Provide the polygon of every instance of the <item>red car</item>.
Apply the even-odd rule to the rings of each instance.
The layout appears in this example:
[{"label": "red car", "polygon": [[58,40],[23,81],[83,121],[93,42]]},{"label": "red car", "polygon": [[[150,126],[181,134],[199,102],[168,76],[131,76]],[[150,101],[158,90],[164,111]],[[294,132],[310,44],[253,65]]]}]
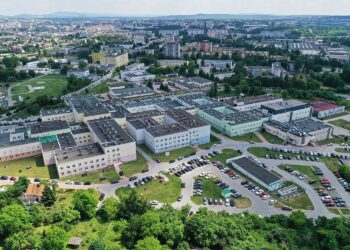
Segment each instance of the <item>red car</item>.
[{"label": "red car", "polygon": [[16,181],[18,179],[15,177],[10,177],[10,181]]}]

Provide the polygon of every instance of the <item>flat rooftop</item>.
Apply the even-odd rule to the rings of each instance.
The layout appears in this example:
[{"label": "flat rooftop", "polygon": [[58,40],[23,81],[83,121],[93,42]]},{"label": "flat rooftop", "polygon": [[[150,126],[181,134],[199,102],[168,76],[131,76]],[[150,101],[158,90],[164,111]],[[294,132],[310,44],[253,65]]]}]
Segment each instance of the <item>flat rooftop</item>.
[{"label": "flat rooftop", "polygon": [[151,118],[142,118],[144,119],[140,119],[129,121],[130,125],[134,127],[136,129],[142,129],[154,126],[156,126],[161,125],[153,119]]},{"label": "flat rooftop", "polygon": [[160,137],[174,134],[187,131],[187,129],[181,125],[177,123],[173,123],[175,124],[169,124],[156,126],[148,128],[145,130],[148,132],[154,137]]},{"label": "flat rooftop", "polygon": [[48,132],[58,131],[60,130],[69,129],[69,125],[68,125],[67,121],[57,120],[54,121],[40,122],[33,124],[30,125],[31,134],[38,134]]},{"label": "flat rooftop", "polygon": [[263,109],[269,110],[267,111],[272,114],[276,114],[303,109],[310,107],[311,106],[307,104],[298,100],[286,100],[288,101],[284,101],[278,102],[265,104],[260,107]]},{"label": "flat rooftop", "polygon": [[183,126],[188,129],[206,126],[208,126],[209,125],[205,122],[190,114],[184,110],[169,110],[168,112],[167,110],[167,115],[177,122]]},{"label": "flat rooftop", "polygon": [[66,108],[62,108],[47,110],[42,110],[41,109],[40,114],[43,118],[43,116],[48,116],[62,114],[71,113],[72,111],[73,110],[69,107],[64,107]]},{"label": "flat rooftop", "polygon": [[150,110],[144,111],[132,113],[128,113],[126,116],[126,117],[128,121],[140,119],[151,117],[163,115],[163,112],[160,111],[156,109],[152,109]]},{"label": "flat rooftop", "polygon": [[283,123],[276,121],[268,121],[267,124],[274,127],[279,129],[282,131],[291,133],[295,135],[300,136],[304,134],[310,134],[308,133],[328,128],[331,128],[331,126],[320,121],[318,121],[311,119],[303,119],[305,120],[292,121],[294,122],[287,123]]},{"label": "flat rooftop", "polygon": [[129,134],[128,134],[112,119],[99,119],[101,120],[97,120],[89,121],[88,123],[93,132],[98,138],[103,146],[110,146],[123,144],[132,142],[134,141]]},{"label": "flat rooftop", "polygon": [[109,113],[106,107],[97,99],[93,96],[87,95],[89,96],[76,96],[68,98],[67,100],[70,104],[78,113],[83,113],[85,117],[86,116],[91,116],[103,114],[107,114]]},{"label": "flat rooftop", "polygon": [[79,146],[63,149],[57,150],[54,152],[57,162],[61,164],[82,159],[87,159],[94,156],[103,155],[104,153],[102,149],[98,143],[94,143],[92,144]]},{"label": "flat rooftop", "polygon": [[114,89],[110,91],[114,97],[122,99],[123,98],[128,98],[143,95],[151,95],[155,93],[153,90],[147,87],[141,86],[132,88]]},{"label": "flat rooftop", "polygon": [[280,178],[276,175],[262,167],[250,158],[244,156],[231,161],[252,175],[259,180],[267,185],[269,185],[282,180],[281,178]]},{"label": "flat rooftop", "polygon": [[224,101],[224,103],[234,107],[236,106],[253,104],[255,103],[259,103],[269,101],[281,99],[282,98],[270,95],[261,95],[257,96],[250,96],[239,98],[229,99]]}]

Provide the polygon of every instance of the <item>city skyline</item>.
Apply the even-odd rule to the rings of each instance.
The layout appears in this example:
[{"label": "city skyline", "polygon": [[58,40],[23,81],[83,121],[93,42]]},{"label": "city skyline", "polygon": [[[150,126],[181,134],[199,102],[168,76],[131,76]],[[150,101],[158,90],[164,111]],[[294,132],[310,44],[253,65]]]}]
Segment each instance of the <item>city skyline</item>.
[{"label": "city skyline", "polygon": [[327,0],[315,0],[307,2],[300,0],[289,0],[285,1],[271,0],[267,2],[262,0],[252,0],[248,1],[240,0],[233,1],[225,0],[218,0],[214,2],[210,0],[192,0],[186,1],[182,0],[178,1],[162,0],[98,0],[90,0],[86,1],[82,0],[77,0],[73,1],[67,0],[15,0],[3,2],[0,15],[6,15],[31,14],[42,15],[54,12],[69,12],[123,16],[151,16],[174,15],[191,15],[200,13],[215,14],[261,14],[284,15],[350,15],[350,2],[345,0],[337,0],[333,1]]}]

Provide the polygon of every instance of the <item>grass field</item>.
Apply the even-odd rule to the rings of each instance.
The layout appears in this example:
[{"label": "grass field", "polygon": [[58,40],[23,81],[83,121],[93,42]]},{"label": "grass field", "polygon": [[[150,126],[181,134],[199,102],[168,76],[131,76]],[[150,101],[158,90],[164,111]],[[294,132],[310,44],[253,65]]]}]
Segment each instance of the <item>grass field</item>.
[{"label": "grass field", "polygon": [[236,151],[232,149],[224,149],[223,148],[222,153],[218,154],[211,158],[210,157],[210,161],[218,161],[222,163],[222,164],[226,164],[226,160],[232,158],[239,156],[241,155]]},{"label": "grass field", "polygon": [[[156,200],[163,203],[174,203],[177,199],[181,193],[181,179],[173,175],[168,175],[169,181],[166,183],[161,183],[159,179],[156,179],[141,186],[134,188],[137,193],[144,197],[147,201]],[[124,196],[128,194],[130,188],[120,188],[116,190],[116,196]]]},{"label": "grass field", "polygon": [[0,163],[0,175],[11,176],[24,176],[36,178],[44,178],[57,179],[58,177],[55,165],[45,166],[43,162],[42,157],[29,157],[31,158],[26,158],[10,161]]},{"label": "grass field", "polygon": [[203,198],[203,197],[215,199],[223,199],[223,197],[221,195],[222,189],[218,186],[215,184],[216,178],[207,179],[198,177],[198,178],[195,179],[200,179],[202,180],[203,188],[203,195],[201,196],[191,196],[191,199],[194,203],[199,205],[202,204]]},{"label": "grass field", "polygon": [[[73,204],[73,199],[74,193],[78,191],[79,190],[71,189],[57,189],[57,202],[59,203],[63,203],[69,205]],[[94,189],[89,189],[90,190],[94,193],[96,198],[98,199],[101,193],[98,191]]]},{"label": "grass field", "polygon": [[165,154],[166,153],[158,153],[156,154],[151,151],[147,146],[143,144],[144,145],[140,145],[140,148],[148,154],[153,160],[157,160],[158,159],[162,162],[167,162],[171,160],[175,160],[180,157],[182,157],[185,155],[196,151],[195,149],[191,147],[187,147],[170,151],[170,153],[167,157]]},{"label": "grass field", "polygon": [[249,198],[245,197],[240,197],[242,198],[235,199],[236,205],[236,207],[242,209],[250,207],[252,204],[251,200]]},{"label": "grass field", "polygon": [[250,147],[252,148],[248,148],[248,152],[256,156],[257,157],[261,158],[265,158],[266,154],[274,154],[272,155],[278,154],[279,156],[280,152],[273,151],[267,148],[263,147]]},{"label": "grass field", "polygon": [[105,93],[109,91],[109,87],[107,82],[105,82],[107,81],[103,82],[94,87],[90,89],[89,88],[89,93],[92,94],[100,94]]},{"label": "grass field", "polygon": [[350,153],[350,151],[348,151],[344,148],[336,148],[335,151],[341,153]]},{"label": "grass field", "polygon": [[343,128],[347,130],[350,130],[350,122],[346,120],[342,119],[337,119],[339,120],[334,120],[329,122],[329,123],[339,127]]},{"label": "grass field", "polygon": [[[294,209],[307,210],[313,210],[314,208],[313,204],[312,203],[306,193],[304,193],[292,199],[280,201],[285,205],[291,207]],[[275,207],[280,208],[281,206],[280,202],[278,203],[276,203]]]},{"label": "grass field", "polygon": [[267,132],[260,132],[260,133],[269,143],[274,144],[283,145],[284,141],[278,137]]},{"label": "grass field", "polygon": [[143,158],[141,154],[137,153],[137,160],[129,162],[126,163],[121,165],[121,169],[124,173],[125,176],[131,176],[137,173],[139,173],[143,170],[148,168],[147,161]]},{"label": "grass field", "polygon": [[252,133],[249,133],[244,135],[238,136],[229,137],[233,140],[238,141],[243,141],[247,142],[252,141],[259,143],[263,142],[258,137],[256,134]]},{"label": "grass field", "polygon": [[318,144],[323,145],[325,145],[331,143],[336,144],[347,143],[350,141],[345,140],[344,137],[340,136],[335,136],[329,139],[323,140],[318,142]]},{"label": "grass field", "polygon": [[[68,83],[66,76],[60,75],[46,75],[21,83],[18,85],[13,87],[12,92],[16,100],[16,96],[20,95],[24,97],[25,102],[29,102],[34,101],[36,97],[44,95],[49,97],[53,96],[54,97],[61,96]],[[45,89],[35,90],[30,94],[29,91],[28,85],[30,85],[33,87],[45,87]]]},{"label": "grass field", "polygon": [[98,171],[87,173],[83,175],[79,175],[67,177],[62,179],[63,181],[67,180],[74,181],[86,182],[97,183],[110,183],[116,180],[119,180],[120,178],[118,174],[115,170],[114,168],[105,168],[107,169],[102,169]]},{"label": "grass field", "polygon": [[204,149],[208,147],[212,147],[214,144],[218,144],[220,141],[221,140],[213,135],[211,135],[210,138],[210,142],[205,144],[199,145],[199,148]]},{"label": "grass field", "polygon": [[340,163],[338,159],[334,158],[324,158],[323,160],[325,164],[331,172],[332,171],[338,171],[339,167],[338,169],[338,166]]}]

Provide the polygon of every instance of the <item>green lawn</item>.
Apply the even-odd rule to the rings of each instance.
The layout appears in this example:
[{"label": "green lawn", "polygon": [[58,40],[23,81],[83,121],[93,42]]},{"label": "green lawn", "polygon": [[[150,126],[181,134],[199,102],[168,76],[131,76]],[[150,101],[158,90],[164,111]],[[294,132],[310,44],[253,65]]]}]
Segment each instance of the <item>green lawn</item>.
[{"label": "green lawn", "polygon": [[339,159],[333,158],[324,158],[323,160],[330,171],[338,171],[339,167],[338,169],[338,166],[340,163]]},{"label": "green lawn", "polygon": [[245,197],[240,197],[242,198],[235,199],[236,207],[242,209],[250,207],[252,204],[251,200],[249,198]]},{"label": "green lawn", "polygon": [[350,153],[350,151],[348,151],[344,148],[336,148],[335,151],[341,153]]},{"label": "green lawn", "polygon": [[262,142],[255,133],[249,133],[244,135],[238,136],[229,137],[233,140],[238,141],[243,141],[247,142],[252,141],[259,143],[261,143]]},{"label": "green lawn", "polygon": [[343,128],[347,130],[350,130],[350,122],[346,120],[342,119],[337,119],[339,120],[334,120],[329,122],[329,123],[339,127]]},{"label": "green lawn", "polygon": [[[281,202],[285,205],[294,208],[292,209],[309,210],[313,210],[314,208],[313,204],[312,203],[306,193],[304,193],[292,199],[280,201]],[[282,205],[277,203],[276,206],[276,207],[280,207]]]},{"label": "green lawn", "polygon": [[158,159],[162,162],[167,162],[171,160],[175,160],[180,157],[182,157],[185,155],[196,151],[195,149],[191,147],[187,147],[170,151],[170,153],[167,157],[165,154],[166,153],[153,153],[147,146],[143,144],[144,145],[140,145],[140,148],[148,154],[153,160],[157,160]]},{"label": "green lawn", "polygon": [[115,170],[114,168],[105,168],[107,169],[102,169],[97,171],[88,173],[81,175],[72,176],[61,179],[64,181],[66,180],[75,181],[85,182],[98,183],[110,183],[116,180],[119,180],[120,178],[118,174]]},{"label": "green lawn", "polygon": [[226,160],[232,158],[239,156],[241,155],[235,150],[231,149],[224,149],[223,148],[222,153],[218,154],[211,158],[210,157],[210,161],[218,161],[222,163],[222,164],[226,164]]},{"label": "green lawn", "polygon": [[[73,189],[57,189],[57,202],[59,203],[63,203],[69,205],[73,204],[73,199],[74,193],[78,191],[79,190]],[[89,189],[90,191],[94,193],[95,197],[98,199],[101,193],[98,191],[94,189]]]},{"label": "green lawn", "polygon": [[218,144],[220,141],[221,140],[213,135],[211,135],[210,138],[210,142],[208,143],[199,145],[199,148],[204,149],[208,147],[212,147],[214,144]]},{"label": "green lawn", "polygon": [[137,160],[129,162],[126,163],[121,165],[121,169],[124,173],[125,176],[131,176],[135,174],[139,173],[143,170],[148,168],[147,161],[143,158],[141,154],[137,153]]},{"label": "green lawn", "polygon": [[270,149],[263,147],[251,147],[247,149],[248,152],[256,156],[257,157],[261,158],[265,158],[265,157],[267,154],[272,155],[279,154],[277,155],[282,154],[279,152],[270,150]]},{"label": "green lawn", "polygon": [[[23,96],[26,103],[33,101],[36,97],[44,95],[49,97],[53,96],[54,97],[61,96],[68,83],[66,76],[60,75],[44,75],[44,76],[21,83],[17,86],[13,87],[12,92],[15,100],[18,95]],[[29,91],[28,85],[31,85],[33,87],[45,87],[45,89],[35,90],[31,93],[28,93]]]},{"label": "green lawn", "polygon": [[285,140],[280,139],[280,138],[265,131],[264,132],[260,132],[260,133],[269,143],[274,144],[283,145],[284,141]]},{"label": "green lawn", "polygon": [[107,82],[106,81],[99,84],[98,85],[93,87],[94,88],[89,89],[89,93],[92,94],[100,94],[105,93],[109,91],[109,86]]},{"label": "green lawn", "polygon": [[344,139],[344,137],[340,136],[335,136],[329,139],[323,140],[318,142],[318,144],[323,145],[325,145],[331,143],[335,144],[348,143],[349,141]]},{"label": "green lawn", "polygon": [[198,178],[195,179],[202,179],[203,189],[203,195],[201,196],[191,196],[191,199],[194,203],[199,205],[202,204],[203,198],[203,197],[217,199],[223,199],[223,197],[221,195],[222,189],[214,183],[216,180],[216,178],[207,179],[198,177]]},{"label": "green lawn", "polygon": [[[143,185],[134,188],[137,193],[144,197],[147,201],[156,200],[163,203],[174,203],[181,194],[181,179],[173,175],[166,175],[170,180],[166,183],[161,183],[159,179],[156,179]],[[130,192],[130,188],[120,188],[116,190],[116,196],[126,196]]]},{"label": "green lawn", "polygon": [[31,158],[26,158],[10,161],[0,163],[0,175],[13,176],[24,176],[36,178],[46,178],[57,179],[58,177],[57,171],[55,165],[45,166],[43,162],[42,157],[29,157]]}]

